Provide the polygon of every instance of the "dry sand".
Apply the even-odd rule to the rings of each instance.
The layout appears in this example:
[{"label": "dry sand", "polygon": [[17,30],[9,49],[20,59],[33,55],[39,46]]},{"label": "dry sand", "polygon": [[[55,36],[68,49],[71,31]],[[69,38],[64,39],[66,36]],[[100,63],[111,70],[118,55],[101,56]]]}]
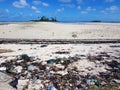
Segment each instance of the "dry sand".
[{"label": "dry sand", "polygon": [[[79,69],[82,75],[87,75],[85,74],[90,73],[93,75],[98,75],[100,71],[101,72],[106,72],[106,68],[111,68],[105,65],[101,64],[100,65],[100,61],[92,62],[87,59],[87,57],[88,55],[95,56],[100,53],[103,52],[105,52],[112,57],[119,57],[120,55],[120,47],[119,49],[120,43],[116,44],[65,44],[49,45],[46,47],[41,47],[41,45],[39,44],[0,44],[0,52],[1,50],[0,57],[0,64],[6,61],[14,60],[17,57],[23,54],[26,54],[30,56],[31,57],[35,57],[36,62],[40,62],[42,61],[44,62],[50,59],[61,58],[67,58],[72,57],[77,55],[82,56],[82,55],[86,57],[82,57],[81,56],[82,60],[69,65],[68,68],[71,68],[75,66]],[[58,23],[38,22],[25,22],[23,23],[13,23],[2,25],[0,25],[0,38],[10,39],[120,39],[120,23],[84,23],[80,24],[76,23],[77,24],[69,23]],[[11,88],[8,88],[11,86],[7,86],[8,84],[8,82],[5,83],[7,84],[2,85],[1,81],[0,84],[1,88],[0,90],[6,90],[6,88],[9,90],[15,90]],[[18,89],[19,90],[23,90],[19,88],[23,88],[23,83],[24,85],[26,81],[24,80],[19,80]],[[58,54],[55,52],[60,52],[59,51],[71,52],[67,54]],[[66,70],[64,71],[58,71],[57,73],[63,74],[63,75],[67,73]],[[41,84],[36,84],[33,86],[36,88],[43,84],[39,83]],[[104,59],[104,61],[110,61],[112,60]],[[119,46],[113,48],[110,46]],[[88,68],[92,68],[93,69],[89,71]],[[30,84],[29,88],[32,88],[32,85]],[[71,35],[77,36],[75,38]],[[84,73],[81,72],[84,71]],[[38,86],[34,86],[36,85],[38,85]],[[11,51],[13,52],[8,52]],[[27,89],[30,90],[32,89]]]},{"label": "dry sand", "polygon": [[[41,60],[44,61],[55,58],[61,58],[65,57],[68,58],[70,56],[75,56],[76,54],[80,55],[84,55],[86,56],[90,54],[93,55],[97,54],[95,53],[98,52],[114,52],[114,50],[110,51],[108,51],[112,49],[109,46],[109,44],[64,44],[66,45],[62,44],[54,45],[49,45],[46,47],[42,48],[40,44],[31,44],[33,45],[29,44],[0,44],[0,49],[12,50],[14,52],[11,52],[1,53],[0,56],[4,57],[3,58],[1,58],[0,63],[1,61],[10,60],[16,58],[16,56],[18,56],[24,54],[28,54],[29,56],[33,56],[37,58],[40,58],[40,62]],[[57,54],[54,52],[58,52],[59,51],[71,52],[68,54]],[[6,57],[8,58],[6,58],[4,59],[5,56]],[[117,45],[116,43],[115,45]],[[102,48],[99,48],[100,47]]]},{"label": "dry sand", "polygon": [[75,39],[120,39],[120,23],[80,23],[59,23],[43,22],[24,22],[20,23],[12,23],[4,25],[0,25],[0,38],[4,38],[23,39],[74,39],[73,34],[76,35]]}]

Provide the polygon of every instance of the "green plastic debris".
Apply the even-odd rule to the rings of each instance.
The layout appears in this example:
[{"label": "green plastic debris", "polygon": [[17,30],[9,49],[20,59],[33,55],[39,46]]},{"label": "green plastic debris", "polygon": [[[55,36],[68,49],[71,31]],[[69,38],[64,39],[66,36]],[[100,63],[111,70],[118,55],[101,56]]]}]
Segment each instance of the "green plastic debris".
[{"label": "green plastic debris", "polygon": [[19,57],[24,60],[29,60],[30,58],[27,54],[23,54]]},{"label": "green plastic debris", "polygon": [[100,86],[100,82],[99,81],[95,79],[94,81],[95,85],[99,87]]},{"label": "green plastic debris", "polygon": [[53,59],[51,59],[46,62],[49,64],[53,64],[55,60]]},{"label": "green plastic debris", "polygon": [[61,61],[61,58],[56,58],[58,59],[51,59],[46,62],[49,64],[57,63]]},{"label": "green plastic debris", "polygon": [[57,58],[55,61],[56,63],[57,61],[57,63],[61,61],[61,58]]}]

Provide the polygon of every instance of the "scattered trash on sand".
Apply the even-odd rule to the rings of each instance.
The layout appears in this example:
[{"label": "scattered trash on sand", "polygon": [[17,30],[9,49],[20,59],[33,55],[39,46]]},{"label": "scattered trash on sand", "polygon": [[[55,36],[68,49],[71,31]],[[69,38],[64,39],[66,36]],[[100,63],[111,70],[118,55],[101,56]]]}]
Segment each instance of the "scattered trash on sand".
[{"label": "scattered trash on sand", "polygon": [[[113,54],[104,51],[85,53],[78,53],[70,56],[71,52],[67,52],[59,51],[55,53],[60,55],[65,54],[69,54],[69,56],[67,57],[56,57],[52,58],[52,57],[43,61],[42,61],[40,57],[37,57],[37,55],[29,54],[22,54],[18,55],[12,59],[1,63],[0,66],[0,75],[4,74],[6,74],[10,75],[13,80],[12,79],[9,83],[9,85],[16,89],[25,90],[71,90],[88,90],[92,88],[93,86],[98,88],[103,87],[109,86],[111,87],[120,88],[120,63],[119,58],[110,58],[113,57]],[[1,77],[0,78],[0,82],[2,82],[7,80],[10,78],[4,77],[3,78],[4,75]],[[46,47],[48,46],[41,46],[41,48]],[[22,83],[23,81],[24,83],[24,84]],[[94,54],[91,53],[96,53]]]}]

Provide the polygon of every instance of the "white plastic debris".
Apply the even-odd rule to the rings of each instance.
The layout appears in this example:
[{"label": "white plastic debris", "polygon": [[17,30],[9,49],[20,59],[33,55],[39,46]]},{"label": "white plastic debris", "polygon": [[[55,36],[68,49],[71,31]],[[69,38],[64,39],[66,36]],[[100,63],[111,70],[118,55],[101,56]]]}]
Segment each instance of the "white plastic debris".
[{"label": "white plastic debris", "polygon": [[21,73],[23,68],[21,67],[23,66],[17,66],[16,68],[15,66],[16,73]]},{"label": "white plastic debris", "polygon": [[113,81],[119,84],[120,84],[120,80],[116,79],[113,80]]},{"label": "white plastic debris", "polygon": [[0,71],[6,71],[6,67],[0,67]]},{"label": "white plastic debris", "polygon": [[30,65],[28,66],[28,70],[33,70],[38,69],[36,66]]}]

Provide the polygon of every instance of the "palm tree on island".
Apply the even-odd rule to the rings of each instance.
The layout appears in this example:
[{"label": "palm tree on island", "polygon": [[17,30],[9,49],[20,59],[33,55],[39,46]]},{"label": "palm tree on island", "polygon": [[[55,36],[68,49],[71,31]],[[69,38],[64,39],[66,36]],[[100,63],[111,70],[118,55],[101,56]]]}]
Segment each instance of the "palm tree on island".
[{"label": "palm tree on island", "polygon": [[39,22],[57,22],[57,21],[56,17],[47,18],[46,16],[41,16],[40,19],[36,20],[32,20],[32,21]]}]

